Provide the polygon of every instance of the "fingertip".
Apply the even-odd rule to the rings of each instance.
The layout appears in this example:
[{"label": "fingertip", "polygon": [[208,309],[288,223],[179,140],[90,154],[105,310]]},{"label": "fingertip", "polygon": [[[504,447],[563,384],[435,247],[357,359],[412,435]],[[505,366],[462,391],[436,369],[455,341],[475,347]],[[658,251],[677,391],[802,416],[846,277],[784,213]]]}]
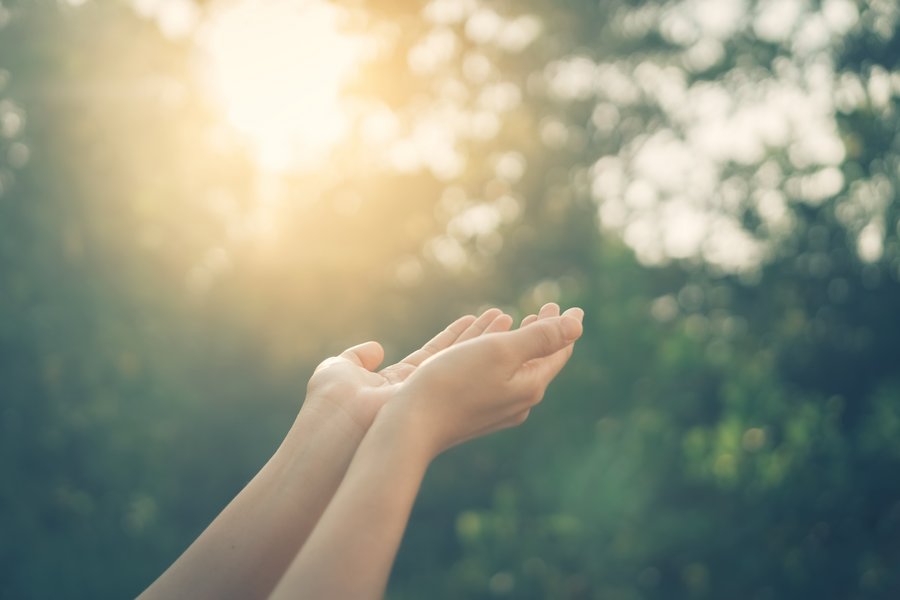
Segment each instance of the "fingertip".
[{"label": "fingertip", "polygon": [[457,325],[463,325],[467,326],[472,324],[477,318],[477,316],[472,314],[467,314],[460,317],[450,326]]},{"label": "fingertip", "polygon": [[525,317],[522,320],[519,327],[522,328],[527,326],[533,323],[538,320],[538,316],[535,314],[530,314]]},{"label": "fingertip", "polygon": [[578,320],[579,322],[583,322],[583,318],[585,313],[583,309],[579,307],[571,307],[564,312],[561,316],[566,316],[574,318]]},{"label": "fingertip", "polygon": [[367,357],[372,360],[372,362],[376,363],[375,366],[383,361],[385,354],[384,347],[377,341],[371,340],[366,342],[362,345],[365,349]]},{"label": "fingertip", "polygon": [[574,341],[582,335],[583,331],[583,327],[581,321],[577,317],[570,315],[563,315],[560,320],[560,327],[564,338],[569,342]]},{"label": "fingertip", "polygon": [[378,367],[384,359],[385,353],[383,346],[377,341],[372,340],[359,344],[348,349],[341,353],[341,357],[351,361],[364,368],[371,371]]},{"label": "fingertip", "polygon": [[517,330],[513,334],[518,341],[516,345],[520,356],[525,360],[529,360],[549,356],[567,347],[580,335],[581,325],[576,319],[569,317],[562,317],[557,316],[537,320],[532,326]]},{"label": "fingertip", "polygon": [[465,329],[457,338],[454,343],[460,343],[479,336],[485,332],[503,312],[498,308],[494,307],[486,310],[476,319],[469,324]]},{"label": "fingertip", "polygon": [[544,304],[541,308],[538,314],[538,318],[544,318],[551,317],[559,315],[560,308],[558,304],[554,302],[550,302]]},{"label": "fingertip", "polygon": [[485,332],[501,332],[508,331],[511,327],[513,323],[513,319],[511,315],[504,313],[502,313],[494,319]]},{"label": "fingertip", "polygon": [[373,371],[379,367],[383,362],[385,358],[386,353],[384,347],[380,343],[376,341],[372,341],[371,343],[373,346],[373,359],[371,365],[367,367],[369,370]]},{"label": "fingertip", "polygon": [[500,308],[493,307],[486,310],[482,313],[481,318],[486,318],[490,317],[495,318],[503,314]]}]

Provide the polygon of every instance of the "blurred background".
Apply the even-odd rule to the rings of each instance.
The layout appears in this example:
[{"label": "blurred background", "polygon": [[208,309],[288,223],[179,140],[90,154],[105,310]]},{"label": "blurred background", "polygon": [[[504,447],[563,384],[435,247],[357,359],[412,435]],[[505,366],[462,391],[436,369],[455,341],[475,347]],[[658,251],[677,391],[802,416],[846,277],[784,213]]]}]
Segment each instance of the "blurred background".
[{"label": "blurred background", "polygon": [[310,371],[320,359],[366,339],[382,340],[393,363],[458,315],[497,304],[520,318],[549,300],[586,307],[586,332],[572,361],[525,426],[455,449],[432,465],[390,580],[389,598],[742,599],[900,598],[900,144],[900,9],[894,0],[431,0],[427,2],[341,0],[0,0],[0,595],[4,598],[114,598],[134,596],[172,562],[275,450],[299,408]]}]

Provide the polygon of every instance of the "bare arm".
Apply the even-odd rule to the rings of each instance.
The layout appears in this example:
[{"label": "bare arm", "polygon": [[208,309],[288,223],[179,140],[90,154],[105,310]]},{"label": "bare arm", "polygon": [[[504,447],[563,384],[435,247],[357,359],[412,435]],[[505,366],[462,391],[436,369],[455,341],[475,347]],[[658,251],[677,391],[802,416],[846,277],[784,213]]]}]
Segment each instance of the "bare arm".
[{"label": "bare arm", "polygon": [[494,308],[477,319],[472,316],[460,318],[419,350],[402,361],[379,372],[374,371],[383,360],[383,349],[374,342],[359,345],[323,362],[311,379],[306,401],[283,444],[263,468],[169,569],[142,594],[141,598],[241,598],[264,597],[269,594],[307,539],[338,487],[356,450],[379,410],[396,392],[398,384],[414,373],[418,365],[434,354],[456,343],[476,337],[486,332],[507,330],[511,324],[510,318]]},{"label": "bare arm", "polygon": [[356,425],[340,419],[320,419],[311,414],[308,418],[299,418],[284,443],[263,468],[168,570],[142,594],[140,598],[247,598],[264,596],[270,592],[315,525],[339,484],[363,434]]},{"label": "bare arm", "polygon": [[478,338],[435,355],[404,383],[401,392],[381,411],[362,442],[337,493],[308,540],[273,593],[272,599],[315,598],[372,599],[381,597],[420,483],[431,460],[446,448],[486,433],[523,422],[532,406],[542,398],[546,386],[570,357],[573,342],[581,335],[581,310],[576,308],[566,316],[545,318],[527,329]]},{"label": "bare arm", "polygon": [[391,414],[386,406],[362,443],[339,491],[308,543],[281,582],[271,598],[335,598],[350,599],[379,598],[382,594],[415,498],[429,462],[428,452],[408,422],[404,424],[402,415]]}]

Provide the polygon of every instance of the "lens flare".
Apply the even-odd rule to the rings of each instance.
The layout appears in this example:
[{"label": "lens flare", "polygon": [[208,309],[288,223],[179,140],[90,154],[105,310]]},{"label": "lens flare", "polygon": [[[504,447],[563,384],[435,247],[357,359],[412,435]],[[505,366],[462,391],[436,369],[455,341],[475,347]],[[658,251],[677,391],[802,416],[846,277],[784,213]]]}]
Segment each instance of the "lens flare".
[{"label": "lens flare", "polygon": [[348,112],[341,95],[344,85],[357,68],[363,53],[364,39],[340,30],[342,14],[338,8],[321,0],[240,0],[223,6],[199,33],[199,45],[208,61],[213,89],[230,123],[249,138],[262,168],[276,171],[310,168],[327,156],[329,149],[344,136],[348,128]]}]

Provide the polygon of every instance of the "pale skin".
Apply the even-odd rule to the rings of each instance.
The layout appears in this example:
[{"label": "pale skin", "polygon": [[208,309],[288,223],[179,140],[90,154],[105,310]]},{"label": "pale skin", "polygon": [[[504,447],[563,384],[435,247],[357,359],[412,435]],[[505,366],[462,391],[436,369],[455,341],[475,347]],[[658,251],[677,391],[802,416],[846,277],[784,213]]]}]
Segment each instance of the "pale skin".
[{"label": "pale skin", "polygon": [[188,549],[144,594],[143,598],[259,598],[373,598],[381,597],[420,482],[431,460],[446,449],[467,440],[522,423],[571,354],[574,341],[580,336],[582,311],[574,307],[561,316],[557,304],[547,304],[538,315],[527,316],[518,330],[510,331],[513,319],[496,309],[458,319],[421,348],[398,363],[376,372],[385,352],[376,341],[358,345],[320,364],[309,383],[306,401],[284,442],[267,464]]}]

